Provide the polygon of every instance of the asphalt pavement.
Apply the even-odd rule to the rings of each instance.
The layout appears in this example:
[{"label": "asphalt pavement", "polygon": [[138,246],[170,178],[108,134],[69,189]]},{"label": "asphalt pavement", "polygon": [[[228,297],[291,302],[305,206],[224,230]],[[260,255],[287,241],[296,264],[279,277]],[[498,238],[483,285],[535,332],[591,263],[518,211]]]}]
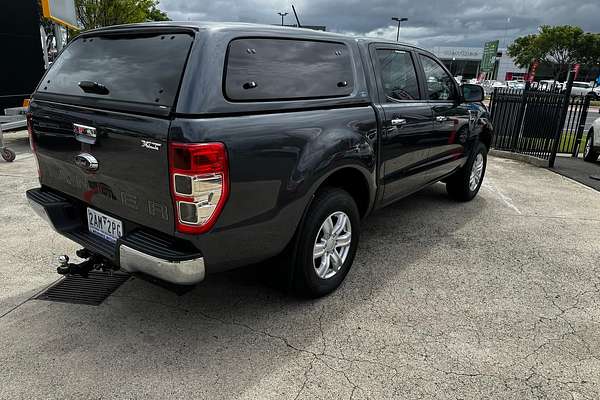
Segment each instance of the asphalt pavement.
[{"label": "asphalt pavement", "polygon": [[365,221],[357,257],[347,279],[337,292],[321,300],[305,301],[290,296],[269,284],[258,267],[212,276],[182,297],[139,279],[130,279],[100,306],[72,305],[30,299],[57,280],[55,257],[72,252],[78,247],[57,235],[27,207],[23,191],[37,185],[36,168],[24,134],[6,134],[8,144],[18,151],[15,163],[0,162],[0,220],[2,224],[0,278],[0,399],[505,399],[599,399],[600,386],[600,193],[552,172],[511,160],[490,158],[484,185],[475,201],[459,204],[448,199],[440,183],[378,212]]},{"label": "asphalt pavement", "polygon": [[554,168],[554,171],[560,174],[575,180],[583,184],[600,191],[600,161],[592,162],[585,162],[581,153],[578,158],[574,158],[569,155],[560,155],[556,157]]}]

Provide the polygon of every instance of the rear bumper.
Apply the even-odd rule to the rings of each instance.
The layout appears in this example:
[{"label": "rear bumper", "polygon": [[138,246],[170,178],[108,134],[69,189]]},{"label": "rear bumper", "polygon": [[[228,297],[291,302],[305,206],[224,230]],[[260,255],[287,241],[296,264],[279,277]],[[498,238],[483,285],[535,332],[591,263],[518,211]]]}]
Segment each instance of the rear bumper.
[{"label": "rear bumper", "polygon": [[120,259],[120,267],[129,272],[141,272],[162,280],[179,285],[188,285],[195,284],[204,280],[205,272],[204,258],[201,257],[183,261],[170,261],[162,259],[132,248],[126,245],[121,244],[119,249]]},{"label": "rear bumper", "polygon": [[88,232],[83,218],[86,207],[59,194],[39,189],[30,189],[26,194],[29,203],[32,208],[40,217],[48,222],[55,231],[79,244],[93,252],[101,255],[128,272],[140,272],[168,282],[180,285],[191,285],[202,281],[205,276],[205,269],[204,256],[187,243],[141,228],[128,232],[114,244]]}]

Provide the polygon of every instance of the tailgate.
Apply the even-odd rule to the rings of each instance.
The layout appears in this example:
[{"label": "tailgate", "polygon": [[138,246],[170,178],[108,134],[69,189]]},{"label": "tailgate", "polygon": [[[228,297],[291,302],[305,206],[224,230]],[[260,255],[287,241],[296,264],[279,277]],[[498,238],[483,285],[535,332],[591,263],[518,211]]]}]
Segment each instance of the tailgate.
[{"label": "tailgate", "polygon": [[[32,127],[40,173],[41,184],[81,200],[100,210],[106,211],[118,217],[171,234],[174,229],[172,200],[170,195],[167,139],[170,121],[160,118],[81,108],[74,106],[34,101],[30,107],[32,115]],[[95,129],[96,137],[94,143],[85,143],[79,140],[74,132],[75,124]],[[82,154],[88,154],[98,162],[96,171],[80,159]]]},{"label": "tailgate", "polygon": [[176,103],[179,88],[194,37],[192,33],[172,28],[153,28],[150,32],[146,29],[110,30],[86,33],[72,41],[61,53],[37,88],[30,106],[32,135],[36,149],[42,185],[70,195],[114,217],[127,220],[170,234],[174,232],[173,209],[169,183],[168,140],[171,113]]}]

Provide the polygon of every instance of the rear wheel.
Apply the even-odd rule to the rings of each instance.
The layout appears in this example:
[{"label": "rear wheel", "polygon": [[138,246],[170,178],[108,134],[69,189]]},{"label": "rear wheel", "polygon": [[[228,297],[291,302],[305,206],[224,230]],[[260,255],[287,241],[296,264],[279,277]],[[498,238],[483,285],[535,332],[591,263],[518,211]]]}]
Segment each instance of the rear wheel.
[{"label": "rear wheel", "polygon": [[446,189],[450,197],[459,201],[470,201],[475,197],[480,189],[485,173],[487,161],[487,148],[483,143],[478,142],[464,167],[446,180]]},{"label": "rear wheel", "polygon": [[597,161],[598,157],[598,152],[594,150],[594,144],[593,139],[594,133],[593,129],[590,129],[588,133],[584,150],[583,157],[584,155],[584,160],[589,162],[593,162]]},{"label": "rear wheel", "polygon": [[294,285],[299,294],[310,297],[320,297],[333,291],[341,284],[348,272],[354,260],[359,238],[359,227],[360,221],[358,208],[354,200],[347,191],[336,188],[326,188],[318,192],[309,210],[304,223],[299,233],[298,249],[294,273]]}]

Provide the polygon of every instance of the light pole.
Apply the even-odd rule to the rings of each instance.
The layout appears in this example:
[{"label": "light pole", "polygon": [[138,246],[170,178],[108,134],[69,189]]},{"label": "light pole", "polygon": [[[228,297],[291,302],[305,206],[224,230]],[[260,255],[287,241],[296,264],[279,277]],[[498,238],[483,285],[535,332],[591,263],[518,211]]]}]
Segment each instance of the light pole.
[{"label": "light pole", "polygon": [[407,21],[409,19],[407,18],[401,17],[403,18],[397,17],[392,17],[392,21],[393,20],[398,22],[397,32],[397,36],[396,41],[400,40],[399,39],[400,26],[401,22]]},{"label": "light pole", "polygon": [[287,14],[288,16],[288,12],[278,12],[277,15],[278,13],[281,17],[281,26],[285,25],[284,24],[284,18]]}]

